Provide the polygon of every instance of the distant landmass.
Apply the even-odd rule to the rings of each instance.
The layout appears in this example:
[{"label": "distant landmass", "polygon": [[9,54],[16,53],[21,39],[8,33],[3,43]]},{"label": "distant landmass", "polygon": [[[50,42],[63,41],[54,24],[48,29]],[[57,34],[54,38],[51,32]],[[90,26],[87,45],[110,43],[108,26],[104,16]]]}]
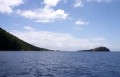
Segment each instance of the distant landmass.
[{"label": "distant landmass", "polygon": [[[40,48],[30,44],[20,39],[13,35],[1,28],[0,29],[0,51],[51,51],[48,49],[44,48]],[[100,52],[111,52],[109,51],[111,50],[106,47],[98,47],[93,49],[87,50],[79,50],[81,51],[85,51]]]},{"label": "distant landmass", "polygon": [[11,34],[4,30],[5,29],[0,28],[0,51],[49,51],[49,49],[44,48],[40,48],[32,45],[22,40]]},{"label": "distant landmass", "polygon": [[110,49],[106,47],[98,47],[93,49],[87,50],[83,50],[81,51],[86,51],[99,52],[110,52]]}]

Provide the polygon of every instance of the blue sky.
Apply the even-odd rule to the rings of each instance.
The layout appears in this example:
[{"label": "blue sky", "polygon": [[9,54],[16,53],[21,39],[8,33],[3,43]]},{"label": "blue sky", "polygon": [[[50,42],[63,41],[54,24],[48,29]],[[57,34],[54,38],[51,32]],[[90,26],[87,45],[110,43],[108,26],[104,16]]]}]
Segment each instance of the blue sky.
[{"label": "blue sky", "polygon": [[111,50],[116,51],[120,50],[120,35],[119,37],[120,29],[120,8],[120,1],[118,0],[0,0],[0,27],[1,27],[18,37],[25,41],[30,43],[39,47],[43,47],[51,49],[60,50],[72,50],[70,51],[79,50],[88,49],[100,46],[106,46],[110,48]]}]

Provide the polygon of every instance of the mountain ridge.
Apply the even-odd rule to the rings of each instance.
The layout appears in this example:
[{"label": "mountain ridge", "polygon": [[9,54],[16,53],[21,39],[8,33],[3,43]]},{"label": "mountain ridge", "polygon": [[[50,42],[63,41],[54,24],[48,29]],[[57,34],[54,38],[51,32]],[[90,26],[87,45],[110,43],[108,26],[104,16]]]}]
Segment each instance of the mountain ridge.
[{"label": "mountain ridge", "polygon": [[11,34],[5,30],[0,27],[0,51],[49,51],[49,49],[44,48],[40,48],[30,44],[26,42]]}]

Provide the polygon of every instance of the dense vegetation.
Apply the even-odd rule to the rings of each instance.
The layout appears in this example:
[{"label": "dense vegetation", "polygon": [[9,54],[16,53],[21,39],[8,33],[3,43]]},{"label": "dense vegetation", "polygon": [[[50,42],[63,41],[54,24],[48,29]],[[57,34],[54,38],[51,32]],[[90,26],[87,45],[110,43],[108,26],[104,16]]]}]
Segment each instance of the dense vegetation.
[{"label": "dense vegetation", "polygon": [[111,52],[109,51],[111,50],[106,47],[98,47],[93,49],[87,50],[83,50],[81,51],[86,51],[99,52]]},{"label": "dense vegetation", "polygon": [[13,35],[9,33],[1,28],[0,29],[0,51],[24,51],[22,50],[27,51],[48,51],[48,49],[42,48],[37,47],[25,42],[22,40],[21,40]]},{"label": "dense vegetation", "polygon": [[98,47],[90,50],[95,51],[108,51],[109,53],[110,50],[108,48],[104,47]]}]

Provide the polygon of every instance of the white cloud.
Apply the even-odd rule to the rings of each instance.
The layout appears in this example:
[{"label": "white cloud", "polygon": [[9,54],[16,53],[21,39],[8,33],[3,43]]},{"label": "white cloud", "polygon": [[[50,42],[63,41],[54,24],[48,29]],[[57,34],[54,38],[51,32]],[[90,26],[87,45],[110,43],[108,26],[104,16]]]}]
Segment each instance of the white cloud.
[{"label": "white cloud", "polygon": [[26,31],[27,30],[33,31],[35,29],[30,26],[25,26],[23,27]]},{"label": "white cloud", "polygon": [[83,1],[84,2],[88,2],[86,3],[92,2],[96,2],[100,3],[104,2],[108,3],[114,0],[75,0],[74,5],[73,3],[74,7],[83,7],[84,5]]},{"label": "white cloud", "polygon": [[24,17],[29,19],[34,20],[37,22],[48,23],[49,22],[53,22],[57,20],[66,20],[68,17],[68,13],[65,13],[65,11],[61,9],[54,10],[51,6],[56,6],[60,0],[44,0],[45,6],[44,8],[40,8],[35,10],[17,10],[16,13]]},{"label": "white cloud", "polygon": [[20,5],[24,3],[23,0],[0,0],[0,12],[3,13],[7,13],[8,14],[13,13],[13,8]]},{"label": "white cloud", "polygon": [[56,6],[59,2],[61,0],[44,0],[44,4],[49,7],[54,6]]},{"label": "white cloud", "polygon": [[87,2],[111,2],[113,0],[87,0]]},{"label": "white cloud", "polygon": [[77,25],[88,25],[88,22],[86,22],[81,19],[78,20],[74,23]]},{"label": "white cloud", "polygon": [[44,9],[30,10],[22,10],[24,11],[18,10],[17,13],[18,14],[26,18],[37,21],[38,22],[43,22],[43,23],[56,21],[57,20],[63,20],[67,19],[68,15],[68,14],[64,12],[64,10],[59,9],[55,11],[54,9],[50,8],[42,8]]},{"label": "white cloud", "polygon": [[74,7],[83,7],[84,5],[82,0],[75,0]]},{"label": "white cloud", "polygon": [[9,32],[11,33],[23,40],[34,45],[39,46],[37,47],[42,47],[50,49],[59,50],[77,50],[88,49],[93,48],[99,46],[106,46],[107,44],[105,43],[106,39],[99,37],[101,38],[84,38],[86,39],[81,38],[77,38],[69,34],[57,33],[45,31],[29,30],[24,29],[26,30],[24,31],[14,31],[16,30]]}]

